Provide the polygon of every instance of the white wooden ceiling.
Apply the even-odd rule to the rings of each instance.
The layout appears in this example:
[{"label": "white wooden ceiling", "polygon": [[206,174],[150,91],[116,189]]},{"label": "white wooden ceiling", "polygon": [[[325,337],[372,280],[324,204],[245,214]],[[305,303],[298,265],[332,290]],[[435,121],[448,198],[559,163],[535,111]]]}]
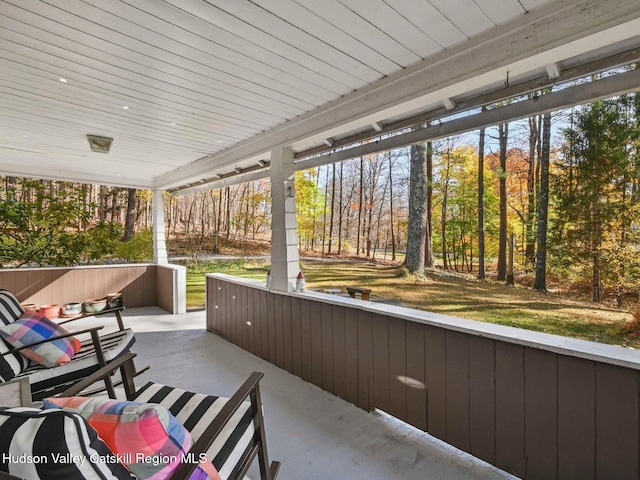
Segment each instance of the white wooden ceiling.
[{"label": "white wooden ceiling", "polygon": [[[451,51],[461,52],[481,38],[513,30],[509,25],[525,26],[532,11],[557,9],[558,15],[581,1],[517,0],[34,0],[0,0],[0,173],[86,181],[146,188],[172,186],[191,181],[193,176],[254,161],[263,153],[258,146],[247,155],[228,156],[240,146],[278,136],[283,126],[305,121],[311,114],[357,96],[359,92],[412,72]],[[366,125],[371,117],[354,111],[354,118],[337,122],[329,128],[293,139],[301,148],[321,142],[324,135],[345,133]],[[109,155],[90,152],[87,133],[115,138]],[[384,112],[390,116],[427,107],[447,93],[441,95]],[[602,47],[612,40],[603,40],[577,50],[567,50],[562,58]],[[494,77],[476,81],[474,89],[495,81]],[[610,0],[626,6],[633,0]],[[623,17],[611,26],[624,25]],[[566,43],[576,41],[575,34]]]}]

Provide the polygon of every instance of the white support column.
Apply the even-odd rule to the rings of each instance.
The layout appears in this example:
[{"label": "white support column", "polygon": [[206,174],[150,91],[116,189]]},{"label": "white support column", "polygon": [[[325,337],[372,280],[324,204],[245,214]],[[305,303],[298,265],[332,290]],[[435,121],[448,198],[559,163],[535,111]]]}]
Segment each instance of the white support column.
[{"label": "white support column", "polygon": [[157,189],[153,191],[152,207],[153,205],[153,227],[152,225],[153,235],[154,263],[159,264],[169,264],[168,259],[166,246],[165,233],[164,199],[164,190]]},{"label": "white support column", "polygon": [[290,291],[295,288],[296,278],[300,271],[294,181],[294,157],[292,149],[288,147],[275,149],[271,153],[270,173],[272,202],[271,271],[271,289],[282,291]]}]

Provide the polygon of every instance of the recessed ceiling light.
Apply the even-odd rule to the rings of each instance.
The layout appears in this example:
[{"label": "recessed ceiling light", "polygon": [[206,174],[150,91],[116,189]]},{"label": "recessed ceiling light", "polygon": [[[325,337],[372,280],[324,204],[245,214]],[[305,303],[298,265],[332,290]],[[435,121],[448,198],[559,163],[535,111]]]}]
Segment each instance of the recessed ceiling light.
[{"label": "recessed ceiling light", "polygon": [[63,78],[60,78],[59,81],[63,83],[67,83],[68,82],[67,79]]},{"label": "recessed ceiling light", "polygon": [[175,126],[176,124],[176,122],[171,122],[170,125]]},{"label": "recessed ceiling light", "polygon": [[215,143],[221,144],[222,142],[222,140],[219,140]]},{"label": "recessed ceiling light", "polygon": [[121,107],[125,110],[128,110],[129,108],[129,107],[125,105],[126,106]]}]

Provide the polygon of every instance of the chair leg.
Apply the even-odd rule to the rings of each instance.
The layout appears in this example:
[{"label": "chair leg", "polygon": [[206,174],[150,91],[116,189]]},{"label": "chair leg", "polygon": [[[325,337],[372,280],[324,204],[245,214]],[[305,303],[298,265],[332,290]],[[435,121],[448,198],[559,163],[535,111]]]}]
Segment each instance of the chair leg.
[{"label": "chair leg", "polygon": [[122,380],[123,385],[125,392],[127,400],[131,399],[136,391],[135,388],[134,378],[136,375],[136,371],[133,359],[123,364],[120,369]]},{"label": "chair leg", "polygon": [[259,384],[256,384],[250,395],[252,408],[255,413],[254,418],[254,427],[259,437],[259,442],[258,457],[261,480],[274,480],[278,472],[280,466],[280,462],[274,462],[270,465],[269,463],[266,442],[266,438],[264,426],[264,420],[262,412],[262,405]]},{"label": "chair leg", "polygon": [[[95,350],[96,355],[100,368],[106,366],[106,361],[103,349],[97,331],[92,331],[91,335]],[[106,375],[104,379],[105,387],[108,393],[109,398],[116,399],[116,394],[115,389],[112,381],[110,375]]]}]

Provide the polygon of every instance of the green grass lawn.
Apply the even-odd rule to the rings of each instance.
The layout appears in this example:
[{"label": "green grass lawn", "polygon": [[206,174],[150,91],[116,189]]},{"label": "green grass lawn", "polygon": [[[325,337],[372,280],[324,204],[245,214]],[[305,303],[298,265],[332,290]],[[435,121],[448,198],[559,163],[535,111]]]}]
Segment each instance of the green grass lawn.
[{"label": "green grass lawn", "polygon": [[[606,343],[640,348],[640,336],[629,332],[628,326],[631,316],[627,311],[608,309],[594,304],[566,299],[559,295],[548,293],[544,294],[528,288],[508,286],[493,282],[482,282],[450,275],[436,270],[428,273],[426,280],[418,280],[414,277],[406,274],[402,267],[395,265],[340,261],[330,262],[305,261],[303,266],[308,288],[338,288],[345,290],[347,286],[370,287],[373,291],[373,295],[395,300],[408,307],[460,317]],[[188,306],[204,305],[204,285],[205,273],[215,271],[243,277],[264,280],[270,265],[263,262],[244,262],[237,261],[203,264],[196,269],[189,268],[187,276]]]},{"label": "green grass lawn", "polygon": [[205,302],[205,285],[206,273],[223,273],[240,277],[261,280],[265,280],[270,265],[264,262],[235,260],[231,261],[201,262],[197,265],[193,264],[187,264],[187,307],[192,308],[204,306]]}]

